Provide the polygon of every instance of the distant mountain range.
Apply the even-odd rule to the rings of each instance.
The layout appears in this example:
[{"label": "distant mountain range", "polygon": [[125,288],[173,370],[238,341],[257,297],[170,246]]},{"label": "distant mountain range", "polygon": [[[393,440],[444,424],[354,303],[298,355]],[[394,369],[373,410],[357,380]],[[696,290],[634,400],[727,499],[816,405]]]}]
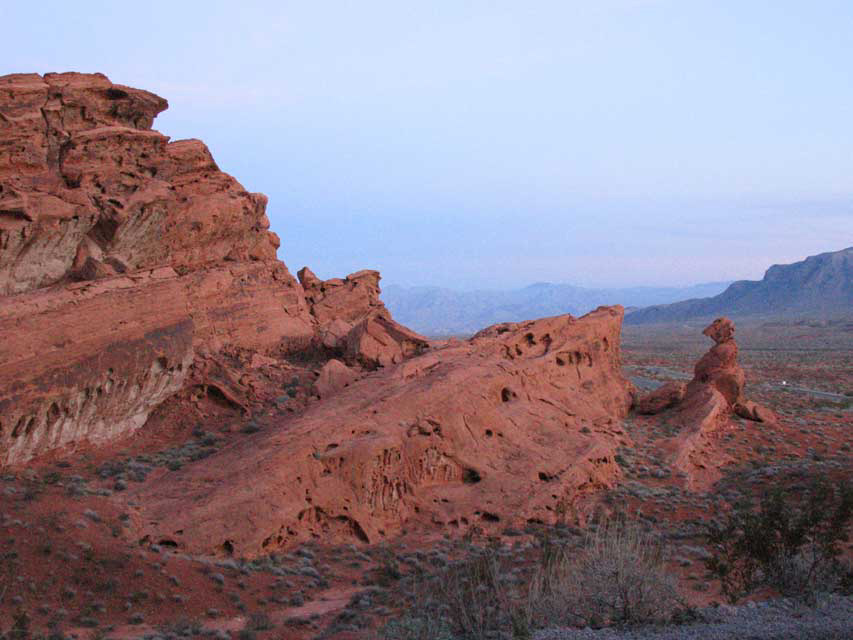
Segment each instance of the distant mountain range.
[{"label": "distant mountain range", "polygon": [[382,288],[382,299],[397,321],[422,333],[433,336],[470,334],[497,322],[519,321],[567,313],[582,315],[601,305],[618,304],[628,307],[636,307],[668,303],[693,297],[712,296],[726,289],[728,282],[715,282],[686,287],[641,287],[617,289],[590,289],[564,284],[538,283],[520,289],[463,291],[434,287],[406,287],[391,285]]},{"label": "distant mountain range", "polygon": [[736,281],[718,295],[669,304],[657,305],[633,311],[626,316],[626,324],[665,323],[720,316],[784,318],[802,316],[828,318],[853,315],[853,246],[840,251],[823,253],[792,264],[771,266],[761,281]]}]

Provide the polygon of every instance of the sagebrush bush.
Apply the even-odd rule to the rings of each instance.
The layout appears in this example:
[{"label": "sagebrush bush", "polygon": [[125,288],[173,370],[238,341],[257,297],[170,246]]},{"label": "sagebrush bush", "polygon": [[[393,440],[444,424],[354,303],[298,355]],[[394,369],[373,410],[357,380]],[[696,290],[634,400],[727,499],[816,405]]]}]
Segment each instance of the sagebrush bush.
[{"label": "sagebrush bush", "polygon": [[569,546],[565,539],[543,536],[539,558],[533,559],[495,544],[483,549],[474,549],[464,560],[452,563],[437,575],[422,578],[411,606],[404,616],[387,624],[381,637],[396,640],[472,640],[529,638],[534,629],[552,627],[642,623],[670,618],[679,606],[674,577],[667,573],[665,549],[661,543],[634,523],[616,520],[600,524],[597,530],[584,535],[578,545]]},{"label": "sagebrush bush", "polygon": [[521,603],[524,583],[519,581],[513,572],[512,559],[506,556],[498,544],[482,548],[475,548],[462,560],[450,563],[439,572],[431,576],[420,576],[416,586],[412,604],[405,615],[386,624],[380,637],[395,640],[505,640],[528,637],[525,613]]},{"label": "sagebrush bush", "polygon": [[529,617],[533,626],[540,627],[567,625],[584,625],[633,624],[669,619],[678,605],[675,577],[667,572],[665,548],[658,540],[642,530],[636,523],[619,520],[612,520],[599,525],[595,531],[587,534],[579,548],[546,549],[542,562],[531,580],[528,601]]},{"label": "sagebrush bush", "polygon": [[848,539],[847,528],[853,518],[853,488],[846,484],[834,486],[825,478],[818,478],[804,491],[776,488],[762,496],[757,506],[748,500],[736,504],[722,522],[710,525],[706,536],[715,553],[705,562],[709,571],[720,580],[723,592],[732,603],[762,587],[772,587],[784,595],[812,600],[817,593],[838,590],[844,583],[850,570],[841,560],[840,544]]}]

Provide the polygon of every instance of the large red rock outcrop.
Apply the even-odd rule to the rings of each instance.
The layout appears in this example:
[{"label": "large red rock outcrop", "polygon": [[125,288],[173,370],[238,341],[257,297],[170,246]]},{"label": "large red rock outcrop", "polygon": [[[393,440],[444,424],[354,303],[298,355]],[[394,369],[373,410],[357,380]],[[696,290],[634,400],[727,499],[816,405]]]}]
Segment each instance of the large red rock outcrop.
[{"label": "large red rock outcrop", "polygon": [[602,308],[579,319],[566,316],[492,327],[463,342],[456,341],[399,365],[377,370],[316,404],[298,419],[265,425],[262,431],[209,457],[205,464],[186,467],[127,495],[128,504],[136,504],[137,539],[168,540],[187,550],[251,556],[270,552],[307,538],[380,542],[411,522],[462,530],[470,525],[506,527],[533,521],[554,522],[560,513],[570,513],[584,495],[613,483],[620,473],[614,457],[619,441],[627,438],[620,425],[632,399],[620,367],[621,307]]},{"label": "large red rock outcrop", "polygon": [[720,461],[710,459],[707,454],[713,440],[728,428],[733,414],[755,421],[774,423],[776,419],[772,411],[744,398],[745,373],[738,363],[738,347],[734,337],[736,328],[730,319],[723,317],[717,319],[702,332],[714,341],[714,345],[695,365],[693,379],[685,386],[681,383],[670,383],[638,400],[635,407],[641,413],[657,413],[675,405],[678,411],[677,420],[682,426],[675,448],[674,467],[687,474],[689,485],[695,488],[707,486],[720,477]]},{"label": "large red rock outcrop", "polygon": [[22,74],[0,77],[0,410],[0,464],[16,463],[58,446],[116,438],[144,423],[149,410],[185,382],[196,352],[213,353],[226,347],[284,352],[308,349],[314,338],[316,321],[310,314],[301,286],[276,257],[279,238],[268,230],[265,195],[248,193],[235,179],[219,170],[207,148],[198,140],[173,141],[150,128],[156,115],[168,106],[165,100],[148,92],[114,84],[101,74]]}]

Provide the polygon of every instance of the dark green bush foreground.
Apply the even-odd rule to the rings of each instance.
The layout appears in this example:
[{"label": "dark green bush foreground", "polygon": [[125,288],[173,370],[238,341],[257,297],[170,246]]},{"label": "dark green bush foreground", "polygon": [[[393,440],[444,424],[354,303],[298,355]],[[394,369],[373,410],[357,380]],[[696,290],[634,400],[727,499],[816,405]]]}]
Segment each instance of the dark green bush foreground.
[{"label": "dark green bush foreground", "polygon": [[817,593],[849,589],[851,580],[850,568],[841,559],[841,543],[848,540],[847,529],[853,517],[853,488],[846,484],[836,488],[826,478],[816,479],[805,491],[775,489],[763,496],[757,507],[748,501],[737,504],[722,523],[710,526],[708,536],[714,555],[706,561],[708,569],[721,583],[723,592],[732,603],[764,587],[774,588],[783,595],[812,599]]}]

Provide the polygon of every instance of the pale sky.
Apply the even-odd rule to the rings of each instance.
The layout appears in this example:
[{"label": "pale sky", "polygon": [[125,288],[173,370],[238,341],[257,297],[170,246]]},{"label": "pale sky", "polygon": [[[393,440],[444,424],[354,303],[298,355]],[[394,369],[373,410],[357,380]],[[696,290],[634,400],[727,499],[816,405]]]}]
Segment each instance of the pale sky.
[{"label": "pale sky", "polygon": [[365,268],[381,269],[386,284],[503,288],[545,281],[591,286],[670,285],[760,277],[767,266],[853,245],[853,2],[733,0],[446,1],[262,2],[58,2],[0,3],[0,72],[103,71],[115,82],[150,90],[170,100],[170,109],[158,118],[154,127],[174,138],[198,137],[208,144],[221,168],[236,176],[247,189],[268,194],[272,228],[283,238],[279,255],[294,272],[305,264],[326,278]]}]

